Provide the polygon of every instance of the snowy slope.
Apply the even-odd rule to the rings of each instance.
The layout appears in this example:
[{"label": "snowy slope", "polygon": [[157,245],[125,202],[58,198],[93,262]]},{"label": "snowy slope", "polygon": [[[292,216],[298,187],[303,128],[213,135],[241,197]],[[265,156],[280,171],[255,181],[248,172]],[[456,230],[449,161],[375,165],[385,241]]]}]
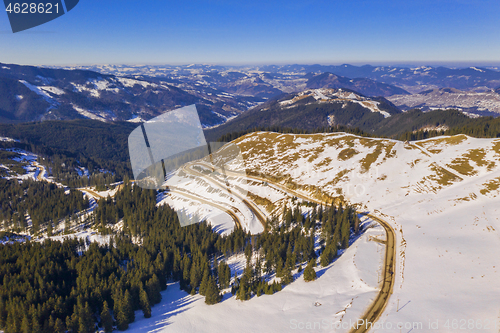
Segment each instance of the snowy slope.
[{"label": "snowy slope", "polygon": [[[323,197],[343,196],[352,203],[358,203],[359,209],[374,213],[390,223],[396,232],[397,244],[396,284],[388,305],[375,327],[374,332],[425,331],[454,332],[465,324],[470,332],[498,332],[500,308],[500,284],[498,277],[500,262],[500,208],[498,204],[500,193],[500,139],[476,139],[465,136],[443,137],[407,143],[386,139],[363,138],[341,133],[329,134],[297,135],[259,132],[235,140],[242,151],[248,172],[271,175],[283,184],[310,196]],[[315,281],[307,284],[300,278],[274,296],[255,297],[245,303],[226,296],[221,304],[208,307],[199,296],[188,296],[173,285],[165,292],[163,304],[153,309],[153,317],[148,320],[140,320],[131,326],[133,332],[218,332],[233,331],[248,332],[335,331],[335,324],[340,320],[347,325],[358,318],[373,300],[380,272],[380,259],[376,256],[378,243],[368,241],[370,234],[366,233]],[[308,324],[321,326],[308,329]],[[315,301],[323,304],[316,308]]]},{"label": "snowy slope", "polygon": [[136,314],[136,321],[130,325],[130,332],[243,332],[289,332],[302,326],[313,325],[321,328],[315,331],[330,331],[343,322],[354,322],[362,313],[366,304],[373,300],[378,290],[378,282],[377,271],[383,259],[383,247],[379,243],[369,240],[371,236],[383,239],[383,229],[376,225],[370,229],[335,262],[325,268],[316,268],[318,279],[307,284],[299,274],[295,274],[297,279],[281,291],[273,295],[263,295],[244,302],[235,299],[230,293],[225,295],[222,302],[211,307],[204,303],[204,297],[198,295],[192,296],[179,289],[178,283],[170,284],[166,291],[162,293],[162,302],[152,308],[152,317],[145,320],[140,310]]},{"label": "snowy slope", "polygon": [[392,115],[386,111],[379,109],[379,102],[370,99],[350,91],[339,89],[334,89],[322,88],[320,89],[311,89],[300,92],[291,99],[285,100],[279,102],[281,106],[291,106],[302,99],[309,97],[313,97],[317,101],[324,103],[348,103],[346,102],[357,103],[373,112],[379,112],[386,118]]},{"label": "snowy slope", "polygon": [[[447,138],[436,138],[409,144],[392,140],[359,138],[351,135],[337,134],[297,136],[261,133],[257,135],[243,137],[238,140],[248,167],[261,169],[265,174],[291,175],[293,183],[318,186],[331,195],[343,194],[350,202],[359,204],[368,211],[377,212],[398,231],[399,250],[398,275],[395,291],[381,322],[425,322],[438,320],[441,332],[454,331],[444,326],[448,319],[490,321],[490,328],[482,331],[494,332],[493,323],[498,322],[500,291],[500,283],[497,278],[500,261],[500,213],[498,203],[500,180],[500,139],[475,139],[463,135]],[[408,303],[403,310],[397,311],[400,307]],[[377,331],[388,331],[386,326]]]}]

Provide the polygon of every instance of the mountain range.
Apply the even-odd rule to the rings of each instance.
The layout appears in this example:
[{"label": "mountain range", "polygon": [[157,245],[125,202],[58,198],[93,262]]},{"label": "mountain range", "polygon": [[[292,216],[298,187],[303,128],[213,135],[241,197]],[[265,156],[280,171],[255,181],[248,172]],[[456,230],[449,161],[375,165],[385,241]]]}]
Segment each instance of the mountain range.
[{"label": "mountain range", "polygon": [[412,93],[418,93],[425,90],[448,87],[463,90],[486,90],[500,88],[500,68],[492,66],[475,66],[464,68],[452,68],[441,66],[376,66],[370,65],[356,66],[348,64],[336,65],[302,65],[298,64],[290,65],[236,66],[198,65],[194,64],[179,66],[157,65],[139,65],[135,66],[119,65],[74,66],[66,68],[75,69],[85,69],[113,75],[161,76],[173,78],[181,82],[188,83],[196,78],[200,78],[206,73],[214,72],[219,73],[237,72],[243,74],[247,77],[258,76],[265,82],[284,92],[290,92],[304,89],[307,80],[304,75],[329,73],[353,79],[358,78],[367,78],[378,82],[396,86]]},{"label": "mountain range", "polygon": [[136,121],[147,120],[164,112],[190,104],[197,104],[202,123],[207,127],[219,124],[240,113],[253,104],[243,99],[236,98],[230,95],[222,95],[205,94],[205,96],[192,94],[165,82],[155,82],[104,74],[86,70],[71,70],[0,64],[0,121],[9,123],[44,120],[63,120],[85,118],[107,121],[116,121],[125,120]]},{"label": "mountain range", "polygon": [[[494,68],[473,67],[456,69],[441,67],[386,67],[344,65],[336,66],[310,65],[256,66],[224,66],[202,65],[174,66],[84,66],[61,68],[54,68],[0,64],[0,122],[11,123],[50,120],[67,120],[88,118],[103,121],[124,121],[139,122],[148,120],[167,111],[196,103],[203,127],[208,129],[218,127],[233,119],[228,125],[212,131],[219,133],[225,128],[238,131],[260,126],[295,126],[308,129],[324,127],[333,124],[359,127],[373,132],[375,125],[386,118],[383,112],[392,115],[420,107],[423,111],[454,108],[461,110],[471,116],[500,114],[500,73]],[[352,92],[357,97],[349,99],[335,97],[335,92],[329,92],[329,99],[337,99],[324,103],[319,99],[311,100],[321,88]],[[273,114],[286,98],[292,99],[302,95],[301,101],[287,106],[285,112]],[[382,112],[372,112],[368,104],[379,105]],[[264,117],[261,111],[267,108],[271,110]]]}]

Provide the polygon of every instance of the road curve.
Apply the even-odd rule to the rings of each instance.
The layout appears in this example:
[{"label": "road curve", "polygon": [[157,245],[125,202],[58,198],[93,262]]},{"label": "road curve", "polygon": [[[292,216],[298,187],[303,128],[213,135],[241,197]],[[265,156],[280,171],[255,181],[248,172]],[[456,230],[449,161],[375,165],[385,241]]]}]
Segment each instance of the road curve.
[{"label": "road curve", "polygon": [[351,329],[349,333],[357,333],[368,332],[370,329],[380,317],[386,306],[393,291],[396,276],[395,271],[396,244],[395,243],[395,233],[392,227],[385,221],[369,213],[357,212],[360,214],[367,216],[381,224],[384,228],[386,232],[386,245],[384,269],[382,286],[377,296],[374,301],[358,321],[359,325],[355,328]]},{"label": "road curve", "polygon": [[[350,333],[357,333],[368,332],[370,329],[380,317],[387,305],[394,288],[396,273],[395,260],[396,254],[395,231],[387,222],[378,217],[368,213],[359,211],[356,213],[367,216],[381,224],[386,233],[386,246],[384,267],[382,284],[380,290],[375,299],[365,312],[362,317],[357,320],[361,324],[350,330]],[[319,204],[324,205],[332,204],[308,196],[289,189],[285,186],[271,181],[267,179],[255,176],[251,176],[228,170],[224,170],[226,174],[235,176],[244,177],[255,180],[264,181],[278,189],[302,199]]]},{"label": "road curve", "polygon": [[[241,221],[235,213],[229,209],[222,206],[214,203],[213,201],[209,201],[183,190],[179,189],[180,188],[169,187],[170,193],[180,195],[191,199],[192,200],[196,200],[214,207],[228,214],[235,222],[237,226],[241,229],[242,227]],[[237,210],[239,210],[235,207],[232,207]]]},{"label": "road curve", "polygon": [[[267,218],[265,214],[261,212],[261,210],[255,205],[239,194],[235,191],[231,191],[226,187],[222,185],[216,180],[210,177],[208,177],[202,173],[192,169],[191,167],[197,163],[191,163],[183,166],[183,171],[189,174],[196,175],[194,176],[200,177],[209,182],[223,191],[228,192],[232,195],[236,197],[244,203],[252,212],[263,226],[265,231],[267,231]],[[207,166],[204,164],[200,163],[200,165]]]}]

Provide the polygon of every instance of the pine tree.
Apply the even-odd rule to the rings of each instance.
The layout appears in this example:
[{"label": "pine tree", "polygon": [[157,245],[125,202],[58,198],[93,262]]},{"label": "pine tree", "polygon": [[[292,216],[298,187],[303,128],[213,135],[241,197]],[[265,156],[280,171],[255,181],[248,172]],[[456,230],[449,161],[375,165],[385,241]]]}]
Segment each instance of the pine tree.
[{"label": "pine tree", "polygon": [[79,309],[78,330],[79,333],[92,333],[96,330],[95,329],[94,321],[92,317],[92,313],[89,306],[88,302],[85,302],[85,305]]},{"label": "pine tree", "polygon": [[150,318],[151,316],[151,307],[149,301],[148,296],[146,292],[141,285],[139,292],[140,304],[142,310],[145,318]]},{"label": "pine tree", "polygon": [[285,284],[290,284],[292,281],[293,283],[293,276],[291,271],[291,267],[288,265],[286,265],[283,269],[283,275],[281,279],[281,282]]},{"label": "pine tree", "polygon": [[223,261],[222,260],[219,264],[218,269],[218,273],[219,281],[221,288],[225,289],[225,288],[229,287],[230,282],[231,278],[231,272],[229,266]]},{"label": "pine tree", "polygon": [[358,215],[356,214],[354,218],[354,232],[357,234],[359,231],[359,225],[360,221]]},{"label": "pine tree", "polygon": [[243,277],[242,278],[240,281],[239,286],[237,293],[237,299],[239,299],[243,301],[246,300],[250,299],[250,288],[249,288],[247,280]]},{"label": "pine tree", "polygon": [[[7,314],[6,304],[4,302],[2,297],[0,297],[0,327],[4,327],[6,322]],[[7,286],[4,282],[3,286]],[[5,275],[4,278],[5,280],[5,277],[8,275]]]},{"label": "pine tree", "polygon": [[191,267],[190,278],[190,285],[192,289],[198,288],[201,281],[202,276],[202,272],[200,271],[200,267],[195,261]]},{"label": "pine tree", "polygon": [[327,244],[320,257],[320,262],[321,266],[325,267],[329,265],[335,257],[337,254],[337,242],[334,236]]},{"label": "pine tree", "polygon": [[59,318],[57,318],[54,325],[54,332],[57,333],[65,333],[66,331],[63,321]]},{"label": "pine tree", "polygon": [[303,275],[306,282],[312,281],[316,279],[316,273],[314,269],[315,264],[315,260],[313,259],[311,259],[304,270],[304,274]]},{"label": "pine tree", "polygon": [[262,272],[262,268],[263,264],[262,262],[262,258],[259,256],[256,261],[254,272],[254,277],[258,280],[260,280]]},{"label": "pine tree", "polygon": [[329,247],[325,247],[325,248],[323,251],[320,256],[320,263],[322,267],[325,267],[329,265],[331,261],[331,252]]},{"label": "pine tree", "polygon": [[101,323],[103,328],[106,333],[111,332],[112,332],[113,328],[113,319],[110,313],[107,302],[105,301],[104,300],[103,307],[101,314]]},{"label": "pine tree", "polygon": [[245,248],[245,255],[247,262],[247,266],[250,261],[251,261],[252,251],[252,246],[250,242],[248,243],[247,244]]},{"label": "pine tree", "polygon": [[220,302],[222,298],[218,287],[216,283],[214,278],[210,275],[207,285],[205,303],[210,305],[215,304]]},{"label": "pine tree", "polygon": [[28,316],[25,314],[23,317],[21,325],[21,332],[24,333],[29,333],[31,332],[31,328],[29,322]]},{"label": "pine tree", "polygon": [[147,282],[146,289],[147,294],[150,301],[150,304],[158,304],[161,300],[162,299],[160,291],[161,291],[160,284],[156,274],[153,274],[153,277]]},{"label": "pine tree", "polygon": [[341,240],[342,248],[346,248],[349,247],[350,228],[350,224],[347,218],[347,217],[342,219],[341,234]]},{"label": "pine tree", "polygon": [[208,285],[209,279],[209,271],[207,267],[204,271],[203,276],[199,289],[199,294],[203,296],[205,296]]},{"label": "pine tree", "polygon": [[[78,322],[73,320],[74,318],[72,317],[76,317],[76,313],[74,312],[72,316],[67,316],[66,319],[66,326],[69,332],[77,332],[78,330]],[[33,328],[35,327],[34,320],[33,322]],[[34,332],[36,331],[34,330],[33,330]]]},{"label": "pine tree", "polygon": [[127,330],[128,328],[129,321],[128,314],[127,310],[123,303],[123,299],[119,297],[118,303],[115,299],[115,311],[117,324],[117,328],[122,331]]},{"label": "pine tree", "polygon": [[122,301],[122,306],[126,315],[127,321],[127,323],[131,323],[134,322],[135,318],[134,308],[132,296],[130,294],[129,290],[127,289],[124,294]]}]

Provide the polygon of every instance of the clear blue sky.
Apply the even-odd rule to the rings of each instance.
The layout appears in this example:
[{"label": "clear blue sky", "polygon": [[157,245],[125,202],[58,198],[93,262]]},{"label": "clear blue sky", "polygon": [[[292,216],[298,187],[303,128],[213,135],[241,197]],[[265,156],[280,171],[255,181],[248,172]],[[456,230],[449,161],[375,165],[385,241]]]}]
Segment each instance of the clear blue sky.
[{"label": "clear blue sky", "polygon": [[0,12],[0,62],[7,63],[60,65],[79,64],[176,64],[199,63],[236,64],[283,63],[397,63],[474,62],[500,63],[500,0],[362,0],[322,1],[220,0],[216,1],[116,0],[81,0],[71,12],[51,22],[24,32],[12,34],[5,11]]}]

